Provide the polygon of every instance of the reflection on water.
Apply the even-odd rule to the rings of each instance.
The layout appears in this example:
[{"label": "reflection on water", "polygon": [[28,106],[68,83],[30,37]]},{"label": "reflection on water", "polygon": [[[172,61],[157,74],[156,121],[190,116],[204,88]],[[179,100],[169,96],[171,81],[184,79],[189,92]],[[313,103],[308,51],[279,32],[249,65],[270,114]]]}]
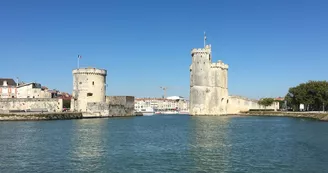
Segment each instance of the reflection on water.
[{"label": "reflection on water", "polygon": [[229,167],[229,160],[226,158],[229,154],[230,147],[229,147],[227,130],[229,123],[229,118],[225,117],[192,117],[191,120],[193,127],[189,128],[192,130],[190,142],[191,147],[189,152],[190,152],[195,165],[195,171],[212,172],[216,170],[220,170],[223,171]]},{"label": "reflection on water", "polygon": [[294,172],[302,173],[315,172],[328,172],[328,123],[309,120],[291,118],[237,117],[196,117],[177,115],[154,115],[156,116],[121,118],[97,119],[53,121],[17,122],[0,122],[0,172],[22,172],[26,173],[43,172],[154,172],[242,172],[254,173],[263,172],[267,173]]},{"label": "reflection on water", "polygon": [[97,170],[98,168],[103,166],[102,162],[105,157],[107,140],[110,140],[106,134],[108,134],[108,122],[101,119],[85,119],[83,120],[75,121],[72,127],[74,130],[74,134],[71,139],[71,151],[72,157],[71,155],[72,161],[76,164],[72,167],[79,171],[84,171],[88,172]]},{"label": "reflection on water", "polygon": [[[304,123],[303,119],[292,118],[270,117],[237,117],[232,119],[228,129],[229,140],[228,143],[233,146],[229,155],[230,161],[233,168],[242,172],[254,172],[254,170],[259,170],[266,173],[275,172],[328,172],[328,166],[322,166],[328,159],[328,150],[324,147],[328,142],[328,132],[321,131],[328,128],[328,123],[309,120]],[[305,144],[313,147],[307,147],[302,144]],[[319,156],[321,160],[318,159]]]},{"label": "reflection on water", "polygon": [[[34,124],[32,123],[22,123],[16,128],[8,128],[8,129],[3,126],[0,125],[0,131],[3,135],[4,133],[8,139],[4,139],[0,137],[0,148],[1,148],[6,152],[1,152],[0,163],[0,168],[4,167],[5,166],[12,167],[16,166],[24,168],[25,167],[29,164],[29,160],[25,159],[20,159],[20,157],[22,158],[27,157],[23,150],[28,150],[32,151],[36,149],[34,147],[29,145],[29,144],[33,143],[38,136],[36,135],[37,129],[35,128],[27,128],[30,126],[34,126]],[[7,158],[16,158],[11,160],[13,161],[8,163],[5,160]],[[36,153],[32,153],[32,157],[35,157]],[[20,135],[20,134],[24,134],[25,135]],[[11,153],[9,152],[7,151],[11,151]]]}]

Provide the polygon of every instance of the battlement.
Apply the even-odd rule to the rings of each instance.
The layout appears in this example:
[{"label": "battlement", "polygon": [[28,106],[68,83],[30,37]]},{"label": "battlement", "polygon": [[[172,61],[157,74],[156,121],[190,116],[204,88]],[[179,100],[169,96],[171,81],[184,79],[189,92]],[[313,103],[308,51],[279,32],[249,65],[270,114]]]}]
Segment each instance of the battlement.
[{"label": "battlement", "polygon": [[211,45],[206,45],[205,48],[193,48],[191,51],[191,53],[192,55],[197,54],[211,54]]},{"label": "battlement", "polygon": [[235,99],[247,101],[258,102],[258,100],[249,98],[242,96],[234,95],[230,95],[229,98],[231,99]]},{"label": "battlement", "polygon": [[211,64],[211,68],[217,68],[228,69],[229,68],[228,64],[224,64],[220,59],[217,63],[213,63]]},{"label": "battlement", "polygon": [[86,68],[84,68],[74,69],[72,73],[75,74],[86,74],[101,75],[106,76],[107,74],[107,70],[94,68],[90,67]]}]

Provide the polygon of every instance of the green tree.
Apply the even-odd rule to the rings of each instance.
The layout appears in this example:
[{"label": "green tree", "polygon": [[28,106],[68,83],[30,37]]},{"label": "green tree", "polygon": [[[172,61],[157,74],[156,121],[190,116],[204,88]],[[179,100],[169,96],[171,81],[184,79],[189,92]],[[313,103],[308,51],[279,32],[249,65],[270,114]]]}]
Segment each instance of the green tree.
[{"label": "green tree", "polygon": [[323,110],[324,108],[328,103],[328,82],[326,81],[309,81],[306,83],[302,83],[295,87],[293,87],[289,88],[288,93],[287,93],[285,98],[287,101],[288,106],[294,109],[294,110],[298,110],[300,104],[304,104],[306,110]]},{"label": "green tree", "polygon": [[263,105],[265,108],[266,110],[266,107],[272,105],[273,104],[275,100],[272,98],[262,98],[262,99],[258,101],[259,106],[260,105]]}]

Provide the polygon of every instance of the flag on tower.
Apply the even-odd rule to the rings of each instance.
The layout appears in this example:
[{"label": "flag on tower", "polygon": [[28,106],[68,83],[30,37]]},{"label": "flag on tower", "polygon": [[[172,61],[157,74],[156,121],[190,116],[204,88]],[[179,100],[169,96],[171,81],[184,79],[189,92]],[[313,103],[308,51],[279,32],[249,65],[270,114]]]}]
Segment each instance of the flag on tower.
[{"label": "flag on tower", "polygon": [[80,55],[78,55],[78,59],[81,59],[83,57]]},{"label": "flag on tower", "polygon": [[204,40],[206,40],[207,39],[206,34],[206,32],[204,32]]}]

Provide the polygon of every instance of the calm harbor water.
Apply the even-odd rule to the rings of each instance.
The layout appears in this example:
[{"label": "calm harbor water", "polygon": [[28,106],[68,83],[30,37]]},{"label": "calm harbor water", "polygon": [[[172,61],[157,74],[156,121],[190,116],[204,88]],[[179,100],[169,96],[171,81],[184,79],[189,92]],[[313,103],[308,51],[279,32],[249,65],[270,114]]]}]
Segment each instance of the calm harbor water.
[{"label": "calm harbor water", "polygon": [[13,172],[43,172],[139,172],[230,172],[269,173],[273,172],[280,173],[292,172],[303,173],[328,172],[328,123],[305,119],[274,117],[195,117],[180,115],[154,115],[156,116],[121,118],[73,120],[56,121],[0,122],[0,173]]}]

